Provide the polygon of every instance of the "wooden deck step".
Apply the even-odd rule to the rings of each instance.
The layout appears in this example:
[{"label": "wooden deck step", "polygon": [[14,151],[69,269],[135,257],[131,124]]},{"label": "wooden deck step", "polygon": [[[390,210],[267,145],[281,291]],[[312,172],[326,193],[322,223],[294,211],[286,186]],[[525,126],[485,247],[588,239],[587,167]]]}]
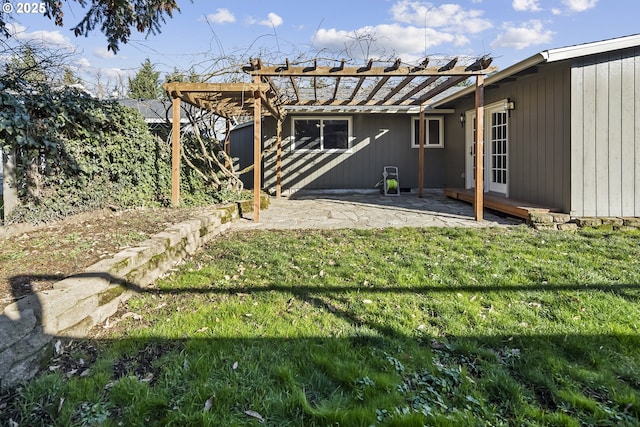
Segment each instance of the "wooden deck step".
[{"label": "wooden deck step", "polygon": [[[485,193],[483,199],[483,207],[505,213],[509,215],[527,220],[531,212],[560,212],[560,209],[542,206],[507,198],[506,197],[490,193]],[[474,202],[474,190],[454,188],[445,188],[444,192],[447,197],[463,201],[470,203]]]}]

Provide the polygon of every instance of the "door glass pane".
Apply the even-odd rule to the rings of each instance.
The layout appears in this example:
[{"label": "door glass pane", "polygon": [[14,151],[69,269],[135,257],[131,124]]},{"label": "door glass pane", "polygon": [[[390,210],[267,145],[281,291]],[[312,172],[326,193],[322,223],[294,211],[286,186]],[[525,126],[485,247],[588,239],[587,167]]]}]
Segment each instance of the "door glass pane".
[{"label": "door glass pane", "polygon": [[493,171],[492,176],[492,182],[499,184],[506,184],[507,170],[507,154],[506,150],[507,146],[506,112],[497,112],[492,114],[491,135],[492,135],[491,148],[491,163]]}]

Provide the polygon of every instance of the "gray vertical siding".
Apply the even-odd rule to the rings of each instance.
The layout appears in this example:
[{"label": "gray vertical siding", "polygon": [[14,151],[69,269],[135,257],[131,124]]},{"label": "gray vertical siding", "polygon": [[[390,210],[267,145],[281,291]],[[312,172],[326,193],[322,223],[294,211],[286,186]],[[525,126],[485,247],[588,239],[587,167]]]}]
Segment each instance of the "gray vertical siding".
[{"label": "gray vertical siding", "polygon": [[[570,176],[569,172],[570,156],[570,74],[568,65],[554,65],[540,68],[537,72],[525,76],[521,76],[515,81],[485,88],[485,106],[509,98],[515,102],[515,109],[508,114],[508,197],[519,200],[561,209],[568,212],[570,205]],[[475,107],[475,100],[468,96],[453,105],[456,110],[447,126],[448,162],[447,186],[464,187],[464,181],[460,176],[465,169],[464,159],[467,154],[465,150],[464,131],[457,120],[460,114]],[[472,126],[468,122],[464,126]]]},{"label": "gray vertical siding", "polygon": [[571,181],[572,190],[571,213],[578,216],[640,216],[640,98],[638,94],[640,87],[640,47],[619,52],[612,52],[576,62],[571,70],[571,100],[573,105],[571,123],[572,154]]},{"label": "gray vertical siding", "polygon": [[[233,130],[231,134],[230,144],[231,158],[239,158],[239,169],[241,170],[253,164],[253,125],[244,125]],[[252,171],[241,176],[241,179],[245,188],[251,188],[253,185],[253,173]]]},{"label": "gray vertical siding", "polygon": [[[291,113],[284,122],[283,129],[282,164],[282,189],[373,189],[376,183],[381,179],[383,166],[390,165],[399,167],[400,183],[401,188],[416,188],[418,184],[418,149],[411,148],[411,114],[360,114],[342,115],[324,114],[352,118],[352,152],[306,152],[291,150],[291,118],[303,116]],[[445,186],[445,160],[446,147],[425,149],[425,186],[436,188]],[[272,150],[267,152],[264,158],[264,188],[274,188],[276,181],[276,151]],[[271,147],[275,142],[275,126],[270,125],[271,119],[265,119],[265,147]]]},{"label": "gray vertical siding", "polygon": [[554,65],[550,67],[540,68],[538,72],[522,78],[519,84],[504,85],[502,97],[514,99],[516,106],[509,119],[509,180],[509,197],[568,211],[570,200],[570,182],[568,173],[570,162],[570,73],[566,66]]}]

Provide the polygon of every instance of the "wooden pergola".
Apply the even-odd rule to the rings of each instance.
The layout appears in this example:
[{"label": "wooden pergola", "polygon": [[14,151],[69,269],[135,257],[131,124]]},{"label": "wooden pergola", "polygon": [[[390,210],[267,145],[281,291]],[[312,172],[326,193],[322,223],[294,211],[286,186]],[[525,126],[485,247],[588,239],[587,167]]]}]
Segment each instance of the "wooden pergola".
[{"label": "wooden pergola", "polygon": [[481,221],[483,208],[483,157],[484,76],[497,68],[490,66],[492,58],[482,57],[467,65],[459,65],[457,57],[440,66],[429,66],[429,58],[417,66],[403,65],[399,59],[385,66],[374,66],[373,60],[361,67],[346,66],[344,59],[332,66],[313,64],[305,66],[291,65],[288,60],[283,65],[265,66],[260,59],[251,60],[242,70],[252,76],[252,83],[184,83],[176,82],[165,84],[164,88],[172,99],[173,132],[172,137],[172,204],[179,205],[180,137],[180,113],[181,101],[205,109],[227,119],[227,129],[232,119],[253,114],[254,128],[254,220],[259,222],[260,204],[262,134],[261,123],[263,115],[270,115],[277,120],[276,196],[281,197],[281,132],[286,106],[340,108],[376,108],[410,106],[420,107],[418,173],[418,197],[424,196],[425,105],[432,99],[446,90],[475,76],[476,140],[474,212],[476,221]]}]

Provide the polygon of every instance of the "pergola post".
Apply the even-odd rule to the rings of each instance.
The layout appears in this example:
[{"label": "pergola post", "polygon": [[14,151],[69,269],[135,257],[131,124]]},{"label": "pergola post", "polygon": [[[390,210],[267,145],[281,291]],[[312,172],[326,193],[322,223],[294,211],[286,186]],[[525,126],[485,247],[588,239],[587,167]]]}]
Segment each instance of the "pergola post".
[{"label": "pergola post", "polygon": [[[260,90],[256,89],[254,92],[254,166],[253,170],[254,176],[254,190],[253,213],[253,218],[255,222],[259,222],[260,214],[261,167],[261,137],[262,133],[261,126],[261,102],[262,102]],[[256,83],[259,83],[259,75],[256,78]]]},{"label": "pergola post", "polygon": [[484,75],[476,75],[475,99],[476,105],[476,123],[475,177],[474,212],[476,221],[483,221],[483,191],[484,175],[483,171],[484,157]]},{"label": "pergola post", "polygon": [[281,167],[282,145],[282,120],[278,118],[277,123],[276,133],[277,143],[276,171],[276,198],[281,198]]},{"label": "pergola post", "polygon": [[180,155],[181,151],[180,144],[180,113],[181,101],[179,97],[173,97],[172,102],[172,173],[171,177],[172,183],[172,190],[171,201],[173,206],[176,207],[180,204]]},{"label": "pergola post", "polygon": [[424,154],[425,142],[425,119],[424,106],[422,103],[420,106],[419,129],[419,133],[418,137],[419,141],[419,154],[418,161],[419,165],[418,174],[418,197],[423,199],[424,195],[424,162],[425,158]]}]

